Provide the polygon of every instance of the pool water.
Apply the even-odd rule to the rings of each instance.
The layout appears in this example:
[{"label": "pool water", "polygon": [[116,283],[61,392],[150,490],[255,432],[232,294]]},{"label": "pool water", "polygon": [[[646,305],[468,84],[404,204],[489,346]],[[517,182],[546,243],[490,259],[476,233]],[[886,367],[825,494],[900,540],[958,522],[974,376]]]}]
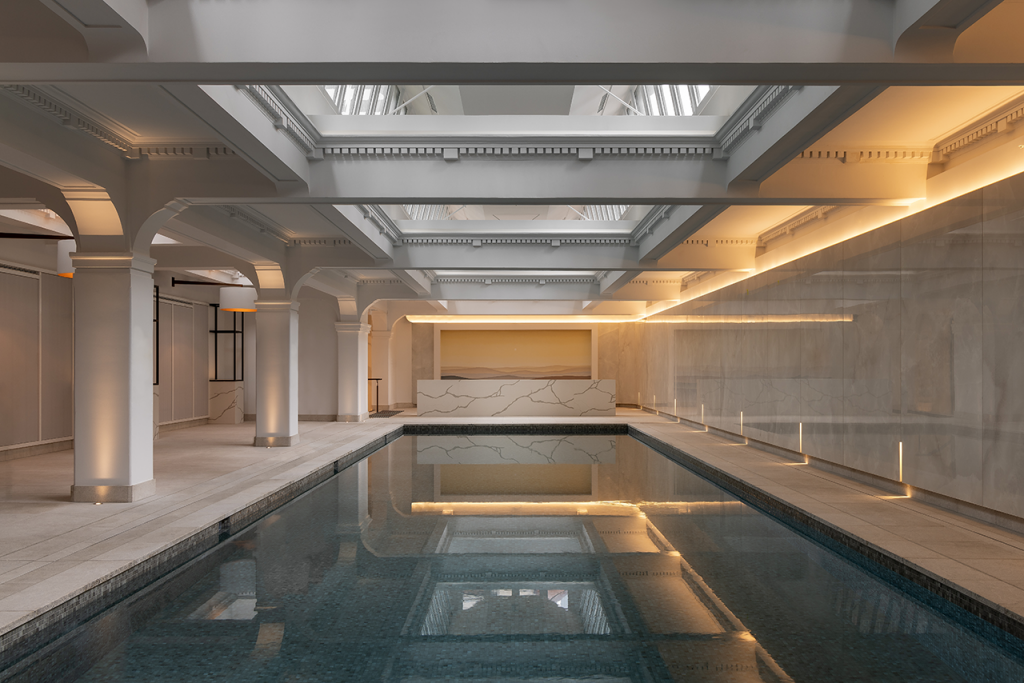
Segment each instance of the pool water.
[{"label": "pool water", "polygon": [[476,682],[805,681],[930,681],[1024,681],[1024,665],[1016,653],[975,625],[940,613],[777,520],[761,513],[628,436],[487,436],[404,436],[197,559],[140,596],[116,606],[68,638],[60,649],[21,679],[73,681],[315,681]]}]

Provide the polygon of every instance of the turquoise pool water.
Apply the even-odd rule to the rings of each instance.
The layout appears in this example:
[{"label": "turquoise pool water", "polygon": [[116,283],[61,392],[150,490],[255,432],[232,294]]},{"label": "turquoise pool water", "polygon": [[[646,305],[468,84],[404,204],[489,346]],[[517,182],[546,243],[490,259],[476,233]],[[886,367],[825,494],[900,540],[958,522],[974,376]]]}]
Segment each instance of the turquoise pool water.
[{"label": "turquoise pool water", "polygon": [[935,610],[775,519],[757,511],[628,436],[518,436],[404,436],[75,632],[14,679],[100,682],[225,681],[565,682],[580,681],[859,681],[1024,681],[1022,659],[982,625],[951,610]]}]

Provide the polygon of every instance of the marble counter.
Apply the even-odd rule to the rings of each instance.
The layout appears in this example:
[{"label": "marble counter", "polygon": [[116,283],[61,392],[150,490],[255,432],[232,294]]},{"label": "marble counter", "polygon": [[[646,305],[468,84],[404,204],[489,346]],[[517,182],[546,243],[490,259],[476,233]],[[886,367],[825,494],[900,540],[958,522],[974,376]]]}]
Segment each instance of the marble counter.
[{"label": "marble counter", "polygon": [[432,464],[581,464],[590,465],[615,463],[616,437],[600,435],[525,435],[418,435],[414,437],[416,441],[416,462],[421,465]]},{"label": "marble counter", "polygon": [[615,380],[419,380],[417,384],[417,414],[422,417],[483,417],[506,416],[601,417],[614,416],[616,403]]}]

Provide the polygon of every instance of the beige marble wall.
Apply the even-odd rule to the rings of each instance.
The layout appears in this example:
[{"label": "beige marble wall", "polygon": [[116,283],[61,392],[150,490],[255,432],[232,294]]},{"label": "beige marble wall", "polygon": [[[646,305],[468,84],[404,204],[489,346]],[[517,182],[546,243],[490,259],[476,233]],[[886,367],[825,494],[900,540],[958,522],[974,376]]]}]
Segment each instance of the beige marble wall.
[{"label": "beige marble wall", "polygon": [[801,448],[813,456],[893,480],[899,479],[899,443],[903,444],[903,481],[914,486],[1013,515],[1024,516],[1024,330],[1024,177],[1019,175],[687,303],[672,312],[683,314],[853,314],[853,322],[799,322],[780,324],[608,324],[599,327],[600,378],[617,379],[620,403],[641,403],[669,412],[700,421],[713,426],[739,432],[742,411],[744,435],[795,450]]},{"label": "beige marble wall", "polygon": [[434,324],[419,323],[412,325],[412,338],[411,347],[412,351],[411,378],[412,385],[409,389],[409,396],[416,401],[418,380],[434,380]]}]

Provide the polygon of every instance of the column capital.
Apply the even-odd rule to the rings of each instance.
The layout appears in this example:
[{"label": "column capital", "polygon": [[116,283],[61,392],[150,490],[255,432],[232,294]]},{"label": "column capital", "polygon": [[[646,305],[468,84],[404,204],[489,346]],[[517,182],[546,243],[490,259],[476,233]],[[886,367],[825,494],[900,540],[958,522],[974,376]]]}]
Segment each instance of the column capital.
[{"label": "column capital", "polygon": [[366,333],[370,332],[370,324],[354,322],[353,323],[345,322],[336,322],[335,327],[338,332],[355,332]]},{"label": "column capital", "polygon": [[155,271],[156,260],[128,252],[73,252],[71,256],[73,266],[77,269],[132,269],[151,274]]}]

